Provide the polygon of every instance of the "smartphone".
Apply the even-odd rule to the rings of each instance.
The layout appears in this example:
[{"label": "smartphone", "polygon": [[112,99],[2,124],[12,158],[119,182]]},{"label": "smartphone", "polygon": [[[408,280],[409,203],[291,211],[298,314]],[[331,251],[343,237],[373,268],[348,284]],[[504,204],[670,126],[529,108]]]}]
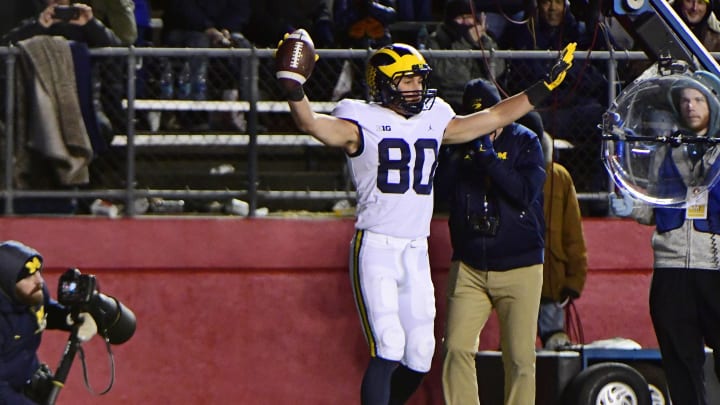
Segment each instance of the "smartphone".
[{"label": "smartphone", "polygon": [[80,9],[74,6],[70,5],[57,5],[54,9],[54,13],[53,17],[62,21],[70,21],[78,18],[80,14]]}]

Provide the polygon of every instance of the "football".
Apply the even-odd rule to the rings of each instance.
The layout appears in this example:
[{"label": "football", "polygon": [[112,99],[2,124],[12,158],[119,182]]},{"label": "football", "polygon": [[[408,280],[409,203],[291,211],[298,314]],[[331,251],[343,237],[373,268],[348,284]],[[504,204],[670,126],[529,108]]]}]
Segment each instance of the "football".
[{"label": "football", "polygon": [[299,29],[293,32],[282,41],[277,50],[275,55],[276,63],[276,77],[284,87],[289,88],[304,84],[312,72],[317,58],[313,42],[309,34],[303,29]]}]

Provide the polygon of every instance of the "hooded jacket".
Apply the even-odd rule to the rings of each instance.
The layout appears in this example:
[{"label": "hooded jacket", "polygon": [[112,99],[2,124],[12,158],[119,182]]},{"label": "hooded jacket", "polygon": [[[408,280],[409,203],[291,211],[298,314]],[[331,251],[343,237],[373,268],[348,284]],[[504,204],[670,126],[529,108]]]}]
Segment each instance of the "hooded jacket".
[{"label": "hooded jacket", "polygon": [[0,403],[22,404],[28,401],[22,395],[23,387],[40,365],[36,352],[41,342],[42,333],[46,328],[70,330],[65,321],[68,312],[59,304],[51,299],[47,286],[43,286],[44,304],[32,307],[21,303],[15,293],[15,286],[19,275],[28,261],[37,258],[42,262],[42,258],[37,251],[16,241],[8,241],[0,244]]},{"label": "hooded jacket", "polygon": [[[654,224],[656,228],[652,240],[655,268],[670,268],[720,270],[720,189],[716,183],[708,190],[707,219],[686,219],[686,209],[679,207],[651,207],[647,205],[638,205],[633,209],[632,216],[639,222],[645,224]],[[651,181],[657,188],[654,192],[659,195],[684,195],[689,187],[708,183],[706,179],[718,177],[720,169],[720,148],[716,146],[710,148],[702,154],[701,160],[690,166],[685,149],[666,146],[654,156],[658,161],[656,178]],[[716,97],[720,90],[720,79],[699,70],[692,75],[697,81],[682,79],[673,84],[669,92],[669,101],[677,114],[677,88],[692,87],[699,90],[709,98]],[[717,137],[720,129],[720,112],[717,108],[717,103],[709,103],[710,119],[706,136]],[[698,81],[706,86],[699,86]]]},{"label": "hooded jacket", "polygon": [[[545,223],[543,213],[543,187],[546,177],[543,152],[537,135],[528,128],[515,122],[503,128],[490,147],[486,144],[480,148],[478,144],[491,139],[487,137],[466,144],[445,148],[441,151],[436,178],[436,194],[448,195],[450,212],[449,225],[453,250],[453,260],[460,260],[476,269],[501,271],[543,263]],[[500,101],[499,91],[491,82],[479,77],[467,83],[463,94],[462,111],[468,113],[490,107]],[[495,224],[495,233],[478,232],[478,224],[486,223],[486,219]]]},{"label": "hooded jacket", "polygon": [[[472,145],[463,145],[447,151],[438,168],[440,182],[444,184],[449,193],[450,207],[449,225],[453,250],[453,260],[460,260],[477,269],[493,271],[503,271],[543,263],[545,224],[542,205],[545,174],[542,150],[537,136],[524,126],[514,123],[505,127],[493,144],[495,156],[479,159],[472,157]],[[474,231],[469,219],[483,215],[486,200],[488,216],[496,218],[499,224],[496,235],[483,235]]]},{"label": "hooded jacket", "polygon": [[[681,148],[665,148],[663,155],[658,154],[658,159],[662,159],[655,182],[658,195],[664,195],[685,194],[688,187],[696,186],[702,183],[703,179],[716,177],[720,168],[717,146],[702,154],[699,161],[692,166],[688,163],[689,159]],[[699,81],[681,78],[673,84],[669,92],[670,102],[678,116],[678,94],[680,89],[687,88],[694,88],[703,93],[708,100],[717,96],[708,90],[720,86],[720,82],[698,72],[693,77]],[[714,186],[709,190],[708,213],[708,220],[692,220],[694,227],[701,232],[720,233],[720,188]],[[655,219],[658,232],[662,233],[680,227],[685,220],[685,209],[655,207]],[[717,109],[718,103],[708,103],[710,117],[706,136],[716,138],[720,129],[720,113]],[[705,144],[695,144],[704,148]],[[707,87],[699,84],[704,83]]]}]

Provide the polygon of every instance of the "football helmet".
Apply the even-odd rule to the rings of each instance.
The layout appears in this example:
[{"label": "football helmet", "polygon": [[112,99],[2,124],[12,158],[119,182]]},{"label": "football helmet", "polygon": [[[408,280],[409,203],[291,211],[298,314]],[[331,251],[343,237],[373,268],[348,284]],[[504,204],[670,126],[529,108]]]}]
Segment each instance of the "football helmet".
[{"label": "football helmet", "polygon": [[[369,89],[370,100],[378,102],[385,106],[394,106],[407,115],[414,115],[431,108],[435,100],[437,89],[427,89],[429,77],[432,70],[420,52],[409,44],[395,43],[379,48],[369,59],[366,71],[366,78]],[[401,77],[419,74],[423,79],[423,85],[422,90],[400,92],[397,87]]]}]

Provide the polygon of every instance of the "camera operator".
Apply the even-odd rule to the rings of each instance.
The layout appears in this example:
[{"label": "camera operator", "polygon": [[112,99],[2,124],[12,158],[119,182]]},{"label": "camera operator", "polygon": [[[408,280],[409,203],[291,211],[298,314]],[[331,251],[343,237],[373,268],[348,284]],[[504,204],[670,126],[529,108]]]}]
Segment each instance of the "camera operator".
[{"label": "camera operator", "polygon": [[[447,321],[444,340],[443,387],[446,404],[477,404],[479,399],[475,365],[480,334],[494,307],[497,312],[500,325],[502,354],[505,371],[505,403],[532,404],[535,400],[535,346],[538,314],[543,278],[544,233],[543,188],[546,176],[543,154],[538,136],[525,126],[512,123],[457,149],[442,151],[436,179],[436,193],[443,193],[449,197],[449,225],[453,252],[447,287]],[[467,83],[463,96],[464,114],[490,107],[501,100],[497,89],[488,80],[476,79]]]},{"label": "camera operator", "polygon": [[[72,330],[69,321],[69,310],[51,298],[41,274],[43,260],[40,254],[34,249],[16,241],[7,241],[0,244],[0,404],[22,405],[36,403],[44,398],[43,387],[47,388],[51,375],[46,366],[40,364],[36,353],[41,341],[42,332],[46,329]],[[90,315],[84,314],[84,321],[77,334],[81,341],[87,341],[95,335],[97,328],[94,320]]]}]

